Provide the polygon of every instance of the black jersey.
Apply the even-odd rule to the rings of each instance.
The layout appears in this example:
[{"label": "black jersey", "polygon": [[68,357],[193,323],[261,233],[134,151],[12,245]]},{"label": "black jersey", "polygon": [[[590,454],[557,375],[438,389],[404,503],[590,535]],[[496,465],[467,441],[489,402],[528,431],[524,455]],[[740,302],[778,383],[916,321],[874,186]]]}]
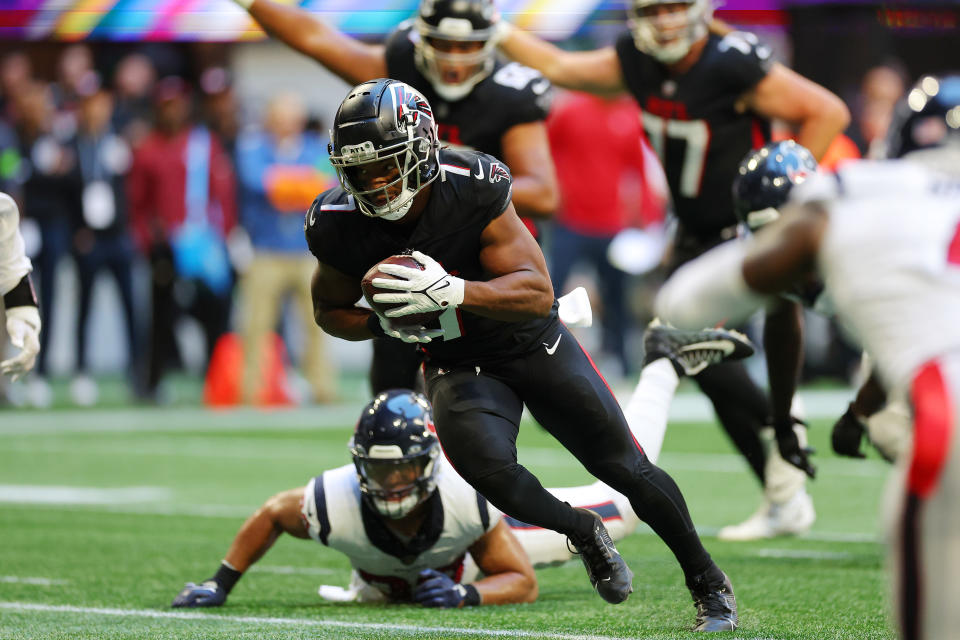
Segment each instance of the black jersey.
[{"label": "black jersey", "polygon": [[647,137],[663,164],[677,216],[687,232],[700,237],[712,236],[737,223],[733,208],[732,185],[739,164],[748,151],[761,147],[770,140],[770,122],[751,112],[737,112],[735,105],[741,95],[756,85],[769,71],[769,50],[760,44],[752,33],[735,32],[723,37],[711,33],[699,59],[690,70],[680,76],[671,76],[663,64],[637,49],[630,33],[626,32],[617,39],[616,48],[625,84],[643,110],[643,124]]},{"label": "black jersey", "polygon": [[491,74],[479,82],[465,98],[455,102],[446,101],[437,94],[432,85],[418,70],[415,61],[414,40],[420,36],[411,24],[405,23],[392,33],[386,42],[386,58],[388,77],[407,83],[422,93],[430,104],[437,122],[440,139],[455,147],[475,149],[502,158],[501,140],[504,133],[515,125],[545,120],[552,92],[550,82],[537,71],[519,64],[497,61]]},{"label": "black jersey", "polygon": [[[305,230],[309,248],[319,261],[357,279],[357,300],[361,297],[360,281],[369,268],[389,256],[408,250],[418,250],[435,259],[450,273],[467,280],[490,280],[480,263],[480,237],[485,227],[504,212],[511,200],[512,179],[505,165],[489,155],[471,151],[442,149],[438,152],[443,174],[433,182],[431,196],[417,223],[411,228],[363,215],[355,206],[353,198],[339,187],[320,194],[306,213]],[[477,365],[509,359],[540,347],[556,313],[556,303],[550,317],[518,322],[505,322],[483,317],[458,309],[461,336],[447,335],[444,340],[431,342],[423,349],[428,359],[442,365]]]}]

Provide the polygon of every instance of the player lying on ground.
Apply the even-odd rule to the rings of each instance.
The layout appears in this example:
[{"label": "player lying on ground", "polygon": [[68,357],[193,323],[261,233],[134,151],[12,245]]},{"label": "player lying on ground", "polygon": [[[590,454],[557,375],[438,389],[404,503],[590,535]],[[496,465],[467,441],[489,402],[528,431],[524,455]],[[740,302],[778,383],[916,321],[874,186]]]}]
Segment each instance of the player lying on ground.
[{"label": "player lying on ground", "polygon": [[12,380],[18,380],[32,369],[40,350],[39,339],[41,324],[36,297],[29,274],[32,269],[31,261],[24,254],[24,243],[19,228],[19,210],[15,201],[8,194],[0,192],[0,294],[3,298],[6,315],[6,330],[12,344],[19,349],[20,353],[0,363],[0,372],[11,376]]},{"label": "player lying on ground", "polygon": [[[537,598],[537,585],[531,562],[541,566],[570,559],[565,544],[555,541],[556,534],[504,517],[446,464],[434,434],[430,406],[423,395],[407,390],[393,390],[379,394],[362,412],[350,445],[353,464],[324,472],[303,487],[286,491],[269,499],[241,528],[216,575],[200,584],[188,583],[172,603],[174,607],[222,606],[237,580],[285,533],[301,539],[311,539],[345,554],[354,568],[349,589],[321,586],[321,596],[342,601],[415,601],[425,606],[454,607],[469,605],[532,602]],[[607,524],[613,538],[618,539],[630,533],[638,522],[625,498],[599,483],[590,486],[553,490],[560,499],[595,510]]]},{"label": "player lying on ground", "polygon": [[880,379],[891,397],[910,398],[913,426],[912,449],[898,469],[900,491],[890,491],[889,520],[896,614],[903,639],[955,639],[960,623],[956,594],[960,557],[956,550],[960,529],[960,316],[960,75],[922,77],[898,107],[889,131],[888,161],[845,163],[834,176],[818,175],[795,187],[781,219],[746,242],[719,247],[679,270],[662,289],[655,302],[659,315],[680,325],[697,326],[721,319],[740,320],[765,304],[771,296],[821,277],[840,318],[875,360]]}]

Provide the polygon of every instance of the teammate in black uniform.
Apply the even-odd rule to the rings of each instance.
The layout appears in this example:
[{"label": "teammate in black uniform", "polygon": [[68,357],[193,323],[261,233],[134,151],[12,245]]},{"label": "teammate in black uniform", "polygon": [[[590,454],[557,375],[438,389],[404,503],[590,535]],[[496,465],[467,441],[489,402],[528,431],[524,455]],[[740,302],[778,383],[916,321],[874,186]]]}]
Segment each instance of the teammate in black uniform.
[{"label": "teammate in black uniform", "polygon": [[[796,140],[820,158],[850,117],[843,103],[830,92],[769,59],[770,52],[751,34],[711,25],[711,1],[634,0],[629,4],[630,26],[612,46],[589,52],[567,52],[503,23],[501,48],[511,57],[540,71],[556,85],[607,94],[629,90],[643,110],[643,126],[665,169],[678,222],[670,264],[671,271],[710,248],[735,236],[737,221],[732,207],[731,187],[739,162],[749,150],[769,142],[771,119],[780,119],[797,128]],[[767,456],[758,433],[772,421],[783,458],[812,475],[806,450],[795,434],[790,409],[800,363],[802,331],[800,309],[797,304],[785,304],[768,315],[764,343],[779,362],[790,364],[781,371],[770,372],[772,406],[739,362],[710,368],[695,378],[703,391],[708,395],[723,426],[771,493],[770,478],[765,472]],[[802,520],[795,533],[812,523],[812,504],[803,489],[802,483],[797,495],[806,503]]]},{"label": "teammate in black uniform", "polygon": [[[341,33],[303,9],[262,0],[237,0],[265,30],[291,47],[315,59],[351,85],[374,78],[389,77],[407,83],[422,93],[433,107],[440,138],[450,146],[475,149],[504,160],[514,177],[514,202],[520,215],[535,218],[551,217],[559,198],[544,120],[549,106],[552,85],[537,72],[514,62],[506,64],[495,59],[494,27],[498,18],[493,0],[423,0],[417,19],[401,24],[382,45],[364,43]],[[414,349],[394,340],[375,340],[370,382],[374,393],[390,388],[415,388],[420,361]]]},{"label": "teammate in black uniform", "polygon": [[[594,475],[629,498],[635,512],[661,536],[677,557],[698,607],[697,630],[733,630],[738,622],[731,584],[703,548],[677,486],[667,474],[652,464],[634,440],[614,397],[572,334],[558,321],[552,287],[539,246],[517,217],[511,197],[511,174],[496,158],[477,152],[439,149],[429,103],[411,87],[393,80],[375,80],[356,86],[341,104],[332,130],[331,158],[343,185],[320,195],[305,216],[307,243],[319,262],[312,282],[316,321],[327,333],[353,341],[388,336],[422,344],[426,357],[426,384],[438,434],[447,456],[459,473],[494,505],[519,520],[568,535],[581,554],[593,585],[608,602],[621,602],[630,594],[632,576],[599,519],[554,498],[529,471],[517,463],[515,443],[523,406]],[[373,284],[396,291],[377,294],[373,301],[403,304],[385,311],[388,318],[356,305],[361,296],[360,280],[372,265],[407,248],[424,270],[380,265],[399,279],[377,279]],[[389,317],[443,309],[438,328],[397,329]],[[726,332],[709,331],[705,337],[714,341],[713,359],[744,356],[744,344]]]}]

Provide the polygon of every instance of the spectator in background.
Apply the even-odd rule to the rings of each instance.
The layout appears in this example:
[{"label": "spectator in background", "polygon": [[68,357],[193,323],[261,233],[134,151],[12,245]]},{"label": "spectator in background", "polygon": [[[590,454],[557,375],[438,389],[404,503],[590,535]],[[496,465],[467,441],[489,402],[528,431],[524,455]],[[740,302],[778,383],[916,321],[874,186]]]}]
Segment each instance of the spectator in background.
[{"label": "spectator in background", "polygon": [[293,93],[276,95],[268,105],[263,123],[264,131],[241,135],[237,150],[237,164],[242,190],[241,222],[253,241],[254,255],[244,274],[242,286],[243,300],[242,334],[245,358],[244,397],[247,402],[255,402],[262,383],[264,342],[275,328],[286,297],[292,297],[298,309],[304,340],[302,365],[315,403],[331,402],[336,394],[334,365],[325,355],[325,338],[314,320],[310,284],[315,263],[307,252],[303,229],[303,216],[316,195],[337,183],[332,176],[321,173],[320,168],[327,166],[325,141],[313,133],[305,133],[306,111],[299,98]]},{"label": "spectator in background", "polygon": [[94,62],[92,53],[88,46],[81,44],[73,44],[63,50],[58,62],[58,81],[51,86],[56,111],[54,123],[54,130],[63,140],[75,135],[77,123],[77,112],[80,100],[79,89],[81,84],[89,74],[94,72]]},{"label": "spectator in background", "polygon": [[556,215],[551,247],[551,276],[557,298],[563,294],[572,268],[579,262],[586,262],[595,270],[602,308],[602,351],[608,356],[615,358],[623,375],[629,375],[633,370],[625,346],[625,338],[629,325],[625,286],[627,274],[611,265],[607,257],[607,250],[612,240],[628,223],[628,208],[623,198],[624,182],[642,183],[644,171],[640,110],[630,97],[604,98],[578,92],[566,92],[555,102],[547,122],[551,149],[557,171],[562,203]]},{"label": "spectator in background", "polygon": [[905,90],[905,71],[899,63],[891,62],[873,67],[866,72],[862,81],[855,107],[856,136],[859,140],[862,153],[866,157],[875,159],[884,157],[884,144],[895,106]]},{"label": "spectator in background", "polygon": [[236,143],[239,129],[238,118],[240,108],[237,103],[229,72],[221,67],[210,67],[201,74],[200,81],[200,86],[203,96],[203,107],[205,122],[232,159],[236,157]]},{"label": "spectator in background", "polygon": [[32,66],[29,58],[23,51],[15,51],[5,56],[0,63],[0,116],[10,120],[16,119],[13,110],[14,97],[32,82]]},{"label": "spectator in background", "polygon": [[128,184],[132,228],[135,241],[150,260],[152,279],[152,312],[146,393],[155,398],[169,357],[178,353],[173,327],[180,312],[185,311],[199,319],[205,333],[208,363],[217,339],[227,330],[233,274],[226,249],[225,238],[236,222],[235,182],[230,160],[215,137],[205,127],[196,125],[192,119],[190,94],[187,85],[179,77],[166,77],[157,84],[155,95],[156,126],[136,150]]},{"label": "spectator in background", "polygon": [[114,97],[115,107],[113,113],[113,127],[115,131],[120,132],[132,147],[136,147],[150,131],[150,120],[152,111],[151,96],[156,80],[156,70],[148,57],[140,53],[133,53],[123,58],[117,65],[113,80],[115,93]]},{"label": "spectator in background", "polygon": [[68,254],[70,245],[72,211],[79,199],[73,174],[76,169],[76,154],[53,131],[55,112],[51,90],[46,84],[32,82],[18,90],[13,96],[22,165],[20,175],[23,180],[23,217],[35,220],[39,228],[40,247],[35,266],[39,272],[40,304],[41,319],[45,329],[40,336],[41,349],[37,367],[38,376],[31,381],[27,400],[35,406],[49,406],[52,400],[52,393],[45,379],[48,372],[48,344],[53,331],[53,301],[55,297],[56,271],[61,259]]},{"label": "spectator in background", "polygon": [[125,177],[132,161],[130,147],[114,130],[111,123],[113,112],[113,96],[101,84],[99,76],[91,71],[78,85],[78,133],[71,143],[77,158],[76,175],[80,188],[81,200],[76,210],[72,250],[77,266],[79,286],[79,306],[77,318],[76,376],[71,386],[71,394],[75,403],[84,406],[95,404],[98,395],[96,383],[89,375],[86,355],[88,319],[95,276],[103,268],[108,269],[117,283],[126,327],[130,372],[137,373],[137,347],[132,278],[134,252],[132,239],[129,233]]}]

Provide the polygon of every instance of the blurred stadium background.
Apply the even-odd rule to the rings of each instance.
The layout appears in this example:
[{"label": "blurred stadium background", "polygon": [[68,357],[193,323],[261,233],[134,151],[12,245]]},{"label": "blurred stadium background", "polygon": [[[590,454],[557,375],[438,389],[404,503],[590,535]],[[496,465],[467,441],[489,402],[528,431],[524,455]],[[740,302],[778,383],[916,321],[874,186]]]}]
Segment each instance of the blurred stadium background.
[{"label": "blurred stadium background", "polygon": [[[623,545],[627,558],[637,558],[639,591],[626,607],[608,608],[585,590],[580,565],[544,571],[539,605],[455,613],[326,605],[318,607],[313,592],[319,583],[344,584],[349,570],[341,557],[285,540],[231,598],[230,612],[166,618],[157,616],[184,580],[202,575],[219,558],[242,519],[270,495],[348,460],[345,443],[366,394],[369,344],[327,340],[327,364],[337,374],[329,395],[318,398],[299,371],[306,332],[288,304],[277,327],[284,340],[272,376],[271,410],[239,408],[236,350],[225,345],[216,369],[208,360],[203,325],[187,315],[174,326],[180,359],[156,390],[141,380],[151,297],[146,256],[130,255],[136,349],[130,354],[119,288],[104,272],[96,276],[89,318],[85,368],[77,369],[79,282],[75,252],[83,237],[68,236],[54,261],[37,260],[59,238],[27,199],[22,200],[28,251],[55,292],[44,323],[49,336],[44,369],[23,383],[4,383],[0,434],[0,637],[495,637],[672,637],[687,619],[675,610],[679,588],[671,560],[655,537],[639,534]],[[91,77],[115,94],[113,121],[131,149],[149,125],[159,79],[183,77],[196,121],[206,123],[236,163],[237,144],[261,125],[271,98],[292,91],[304,101],[308,127],[320,140],[348,86],[320,66],[267,38],[231,0],[4,0],[0,11],[0,189],[21,197],[32,174],[23,167],[43,165],[43,151],[17,141],[24,116],[15,92],[29,83],[50,106],[49,131],[67,137]],[[737,566],[744,638],[888,638],[878,516],[886,465],[874,456],[865,461],[840,460],[829,453],[829,426],[845,409],[858,379],[859,354],[832,324],[809,316],[803,396],[821,471],[811,488],[820,517],[808,537],[750,545],[707,541],[724,566]],[[960,48],[960,3],[940,1],[727,0],[716,17],[758,34],[780,60],[844,98],[854,117],[837,157],[867,156],[877,135],[876,94],[899,90],[922,72],[953,67]],[[750,514],[758,493],[743,463],[714,425],[705,400],[683,384],[661,459],[688,497],[695,520],[707,535]],[[500,0],[504,18],[572,48],[607,44],[623,29],[624,9],[620,0]],[[416,11],[416,0],[307,0],[301,4],[345,32],[376,41]],[[525,423],[520,457],[551,486],[586,481],[585,471],[532,423]],[[660,275],[653,271],[631,276],[626,294],[632,321],[626,337],[628,362],[642,362],[640,338]],[[637,194],[663,188],[654,180],[626,172],[628,226],[654,224],[662,213]],[[273,197],[307,205],[314,192],[298,194],[290,181],[303,180],[316,192],[334,184],[331,168],[320,158],[309,175],[280,176]],[[599,365],[619,393],[629,393],[638,371],[621,365],[614,353],[600,353]],[[584,284],[602,318],[593,269],[579,267],[568,287]],[[236,329],[242,312],[241,291],[233,290],[228,329]],[[578,333],[587,347],[601,352],[600,329],[596,327]],[[867,82],[878,66],[888,71],[881,86]],[[759,379],[765,376],[761,353],[751,364]],[[243,244],[232,265],[243,278]],[[132,79],[119,75],[135,59]]]}]

